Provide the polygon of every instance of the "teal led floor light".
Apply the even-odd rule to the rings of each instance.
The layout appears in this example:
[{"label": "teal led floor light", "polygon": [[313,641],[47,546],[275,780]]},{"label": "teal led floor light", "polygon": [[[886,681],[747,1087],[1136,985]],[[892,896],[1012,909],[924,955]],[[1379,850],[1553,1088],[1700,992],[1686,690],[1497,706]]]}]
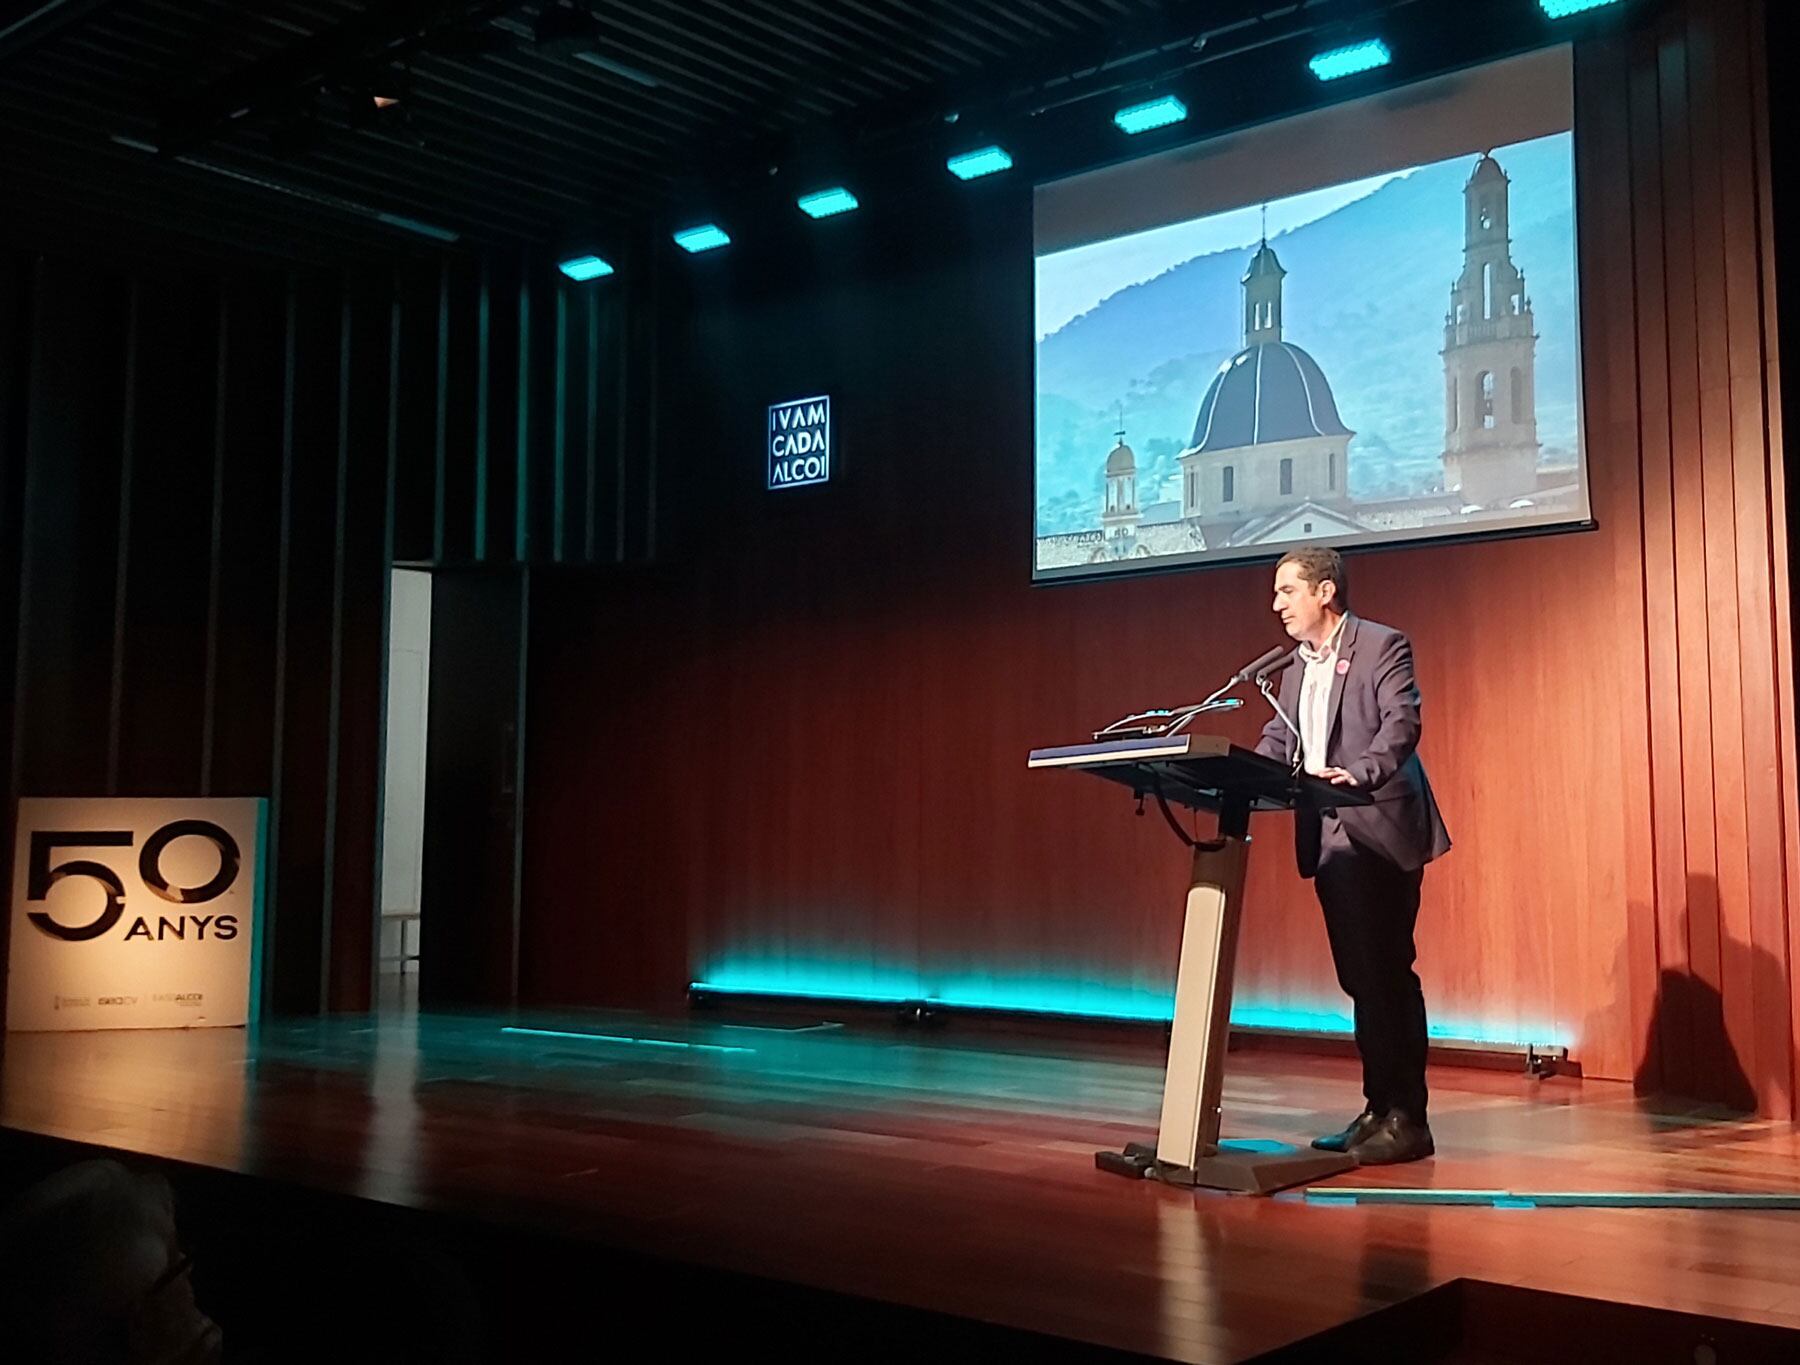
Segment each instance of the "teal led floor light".
[{"label": "teal led floor light", "polygon": [[[821,963],[783,966],[728,961],[712,964],[704,977],[689,982],[690,995],[837,1002],[858,1005],[924,1005],[945,1008],[1141,1023],[1168,1023],[1173,1017],[1172,991],[1073,979],[967,977],[942,979],[930,990],[913,974],[881,969],[849,969]],[[1308,1008],[1235,1001],[1230,1022],[1236,1028],[1297,1035],[1351,1036],[1353,1028],[1349,1014],[1324,1005]],[[1548,1053],[1567,1046],[1561,1030],[1543,1021],[1525,1021],[1519,1028],[1524,1037],[1496,1036],[1497,1031],[1472,1020],[1451,1018],[1431,1022],[1430,1037],[1435,1044]]]},{"label": "teal led floor light", "polygon": [[725,1054],[753,1054],[755,1049],[746,1047],[686,1042],[682,1041],[512,1026],[503,1026],[501,1032],[505,1034],[566,1039]]}]

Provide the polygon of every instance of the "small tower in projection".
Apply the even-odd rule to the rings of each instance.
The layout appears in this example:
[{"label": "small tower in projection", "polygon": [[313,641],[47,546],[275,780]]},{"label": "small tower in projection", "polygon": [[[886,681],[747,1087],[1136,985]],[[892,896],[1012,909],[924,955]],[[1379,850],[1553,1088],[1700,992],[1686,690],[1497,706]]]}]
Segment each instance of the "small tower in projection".
[{"label": "small tower in projection", "polygon": [[1512,260],[1509,227],[1509,178],[1490,154],[1482,156],[1465,186],[1465,244],[1463,269],[1452,289],[1442,354],[1446,383],[1445,488],[1461,491],[1463,503],[1501,509],[1535,492],[1538,443],[1535,409],[1535,334],[1532,310],[1523,275]]},{"label": "small tower in projection", "polygon": [[1265,343],[1279,343],[1282,339],[1282,283],[1287,273],[1266,240],[1266,206],[1262,239],[1242,279],[1244,314],[1243,344],[1246,348]]},{"label": "small tower in projection", "polygon": [[1116,444],[1107,457],[1104,473],[1105,489],[1102,517],[1103,541],[1108,554],[1114,557],[1128,556],[1135,547],[1136,529],[1141,517],[1137,502],[1135,453],[1125,443],[1121,403],[1120,408],[1120,428],[1115,432]]}]

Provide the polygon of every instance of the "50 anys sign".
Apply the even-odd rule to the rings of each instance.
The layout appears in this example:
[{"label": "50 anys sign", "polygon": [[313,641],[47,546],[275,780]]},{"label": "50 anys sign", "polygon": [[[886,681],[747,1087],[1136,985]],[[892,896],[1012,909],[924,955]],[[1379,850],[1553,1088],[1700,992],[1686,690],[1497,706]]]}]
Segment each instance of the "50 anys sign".
[{"label": "50 anys sign", "polygon": [[7,1028],[24,1030],[215,1026],[245,1024],[254,1013],[265,803],[259,799],[42,799],[21,800],[16,835],[7,998]]}]

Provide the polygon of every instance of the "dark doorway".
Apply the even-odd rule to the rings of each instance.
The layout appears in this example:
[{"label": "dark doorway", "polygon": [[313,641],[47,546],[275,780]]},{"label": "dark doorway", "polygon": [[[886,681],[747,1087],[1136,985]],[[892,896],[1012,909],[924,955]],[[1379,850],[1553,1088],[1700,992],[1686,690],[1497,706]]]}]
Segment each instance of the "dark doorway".
[{"label": "dark doorway", "polygon": [[434,571],[431,600],[430,679],[421,910],[431,924],[420,940],[418,1001],[424,1008],[509,1007],[517,1001],[527,570],[513,566],[500,569],[453,569]]}]

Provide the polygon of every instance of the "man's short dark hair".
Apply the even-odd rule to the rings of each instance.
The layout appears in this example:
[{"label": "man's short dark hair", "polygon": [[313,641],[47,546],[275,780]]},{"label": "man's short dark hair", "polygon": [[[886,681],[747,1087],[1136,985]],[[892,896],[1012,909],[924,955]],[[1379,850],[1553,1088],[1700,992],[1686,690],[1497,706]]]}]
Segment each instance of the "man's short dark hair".
[{"label": "man's short dark hair", "polygon": [[1337,585],[1333,601],[1340,610],[1348,610],[1348,585],[1343,557],[1337,550],[1328,547],[1306,546],[1287,552],[1278,563],[1277,568],[1290,563],[1297,565],[1303,580],[1312,585],[1316,592],[1327,579]]}]

